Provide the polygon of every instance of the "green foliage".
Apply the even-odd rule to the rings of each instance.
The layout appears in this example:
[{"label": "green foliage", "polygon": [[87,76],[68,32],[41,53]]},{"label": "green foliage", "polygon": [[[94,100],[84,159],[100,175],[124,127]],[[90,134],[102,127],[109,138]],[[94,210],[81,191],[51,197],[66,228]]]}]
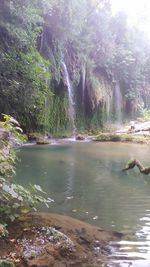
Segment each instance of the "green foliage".
[{"label": "green foliage", "polygon": [[121,136],[116,134],[106,133],[99,133],[94,139],[94,141],[106,142],[110,142],[113,141],[111,142],[121,141]]},{"label": "green foliage", "polygon": [[41,131],[44,126],[44,120],[43,115],[45,99],[45,95],[49,93],[50,89],[47,81],[50,80],[49,62],[44,59],[38,52],[36,49],[37,39],[42,29],[44,8],[43,9],[44,0],[42,4],[37,0],[31,1],[27,0],[23,3],[19,0],[14,0],[10,1],[6,0],[7,1],[1,1],[0,6],[0,36],[1,40],[0,45],[0,58],[1,62],[0,71],[0,112],[6,113],[18,118],[23,128],[27,131],[33,128],[36,129],[39,127]]},{"label": "green foliage", "polygon": [[143,136],[139,136],[131,134],[118,134],[120,135],[113,133],[100,133],[92,140],[102,142],[126,142],[139,143],[141,144],[146,143],[148,142],[148,138],[147,138]]},{"label": "green foliage", "polygon": [[138,117],[138,120],[142,122],[150,121],[150,110],[149,110],[145,108],[146,109],[142,108],[140,110],[140,117]]},{"label": "green foliage", "polygon": [[[93,126],[99,128],[105,123],[106,111],[103,107],[99,112],[99,104],[104,107],[109,105],[108,98],[110,99],[113,92],[113,87],[116,82],[120,85],[121,93],[123,97],[122,106],[122,110],[129,116],[137,116],[139,104],[142,100],[145,108],[150,109],[150,91],[149,87],[150,81],[149,75],[150,69],[150,57],[149,40],[137,25],[134,27],[128,27],[126,15],[122,12],[113,16],[111,9],[110,1],[106,0],[96,1],[98,0],[50,0],[25,0],[23,4],[21,0],[2,0],[0,4],[0,59],[1,63],[0,68],[0,112],[6,113],[16,117],[20,121],[22,126],[27,132],[34,131],[42,132],[49,131],[58,135],[69,127],[67,112],[67,101],[63,99],[66,87],[62,71],[61,63],[63,58],[67,65],[69,73],[75,92],[76,98],[80,103],[83,102],[82,95],[84,89],[86,91],[84,108],[78,108],[77,120],[77,124],[86,128]],[[100,92],[102,88],[97,86],[101,77],[104,77],[112,88],[112,92],[104,88],[105,93]],[[53,90],[55,97],[49,96],[51,87]],[[113,118],[116,114],[111,114]],[[79,121],[83,119],[83,123]]]},{"label": "green foliage", "polygon": [[[0,177],[0,220],[2,223],[6,222],[13,221],[19,217],[23,214],[27,213],[33,209],[33,211],[39,202],[45,204],[48,208],[50,203],[54,200],[45,197],[46,193],[44,192],[43,191],[39,185],[31,185],[30,184],[29,189],[27,189],[20,185],[11,183],[5,179]],[[44,193],[44,196],[40,195]]]},{"label": "green foliage", "polygon": [[15,267],[14,263],[10,261],[4,260],[0,260],[0,267]]},{"label": "green foliage", "polygon": [[11,0],[13,1],[5,0],[7,1],[2,0],[0,4],[0,24],[2,41],[1,44],[5,49],[9,47],[15,47],[20,49],[24,48],[26,49],[31,46],[35,45],[38,33],[41,31],[41,27],[43,20],[41,16],[41,10],[38,5],[39,1],[35,0],[31,1],[27,0],[25,0],[23,4],[21,0]]},{"label": "green foliage", "polygon": [[[8,141],[3,143],[3,147],[0,151],[0,222],[4,224],[10,221],[13,221],[23,214],[36,209],[36,206],[40,203],[42,203],[49,207],[49,205],[53,200],[46,196],[46,194],[39,185],[29,185],[28,189],[18,184],[12,183],[11,179],[15,172],[16,154],[14,150],[10,150],[10,142]],[[4,124],[4,128],[7,128],[11,134],[16,135],[17,127],[13,126],[12,122],[18,123],[16,120],[7,115],[4,116],[5,121]],[[20,136],[22,134],[19,134],[19,138]],[[18,138],[18,133],[17,136]]]},{"label": "green foliage", "polygon": [[50,80],[49,66],[49,62],[43,59],[38,52],[32,49],[28,54],[19,53],[19,54],[14,51],[7,53],[3,59],[3,63],[0,68],[0,74],[3,78],[2,77],[3,84],[1,92],[0,103],[0,111],[10,114],[18,118],[23,127],[28,131],[33,128],[35,129],[44,127],[44,119],[43,115],[45,106],[45,97],[50,93],[50,89],[47,84],[47,81]]},{"label": "green foliage", "polygon": [[54,135],[58,137],[65,135],[66,135],[66,131],[68,124],[68,101],[66,95],[64,96],[53,96],[50,101],[49,112],[49,117],[48,115],[49,120],[48,122],[48,126],[47,130]]},{"label": "green foliage", "polygon": [[27,141],[27,139],[25,135],[23,135],[23,131],[20,127],[20,126],[19,122],[12,117],[6,114],[5,113],[3,117],[4,121],[5,122],[0,122],[0,126],[1,124],[3,128],[7,129],[10,133],[11,134],[15,137],[22,143],[25,143],[23,142]]}]

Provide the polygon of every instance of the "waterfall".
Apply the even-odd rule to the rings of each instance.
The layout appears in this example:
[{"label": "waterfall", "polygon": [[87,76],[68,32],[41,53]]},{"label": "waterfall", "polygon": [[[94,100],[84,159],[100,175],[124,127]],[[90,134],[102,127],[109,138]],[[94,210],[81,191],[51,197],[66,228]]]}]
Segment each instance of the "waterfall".
[{"label": "waterfall", "polygon": [[41,32],[41,37],[40,44],[39,53],[42,54],[43,47],[44,43],[44,29],[42,33]]},{"label": "waterfall", "polygon": [[117,124],[122,124],[122,107],[121,109],[122,103],[122,97],[119,84],[117,83],[116,82],[114,94],[115,100],[114,102],[115,106],[115,110],[116,120]]},{"label": "waterfall", "polygon": [[62,65],[63,71],[64,79],[66,83],[68,92],[68,99],[69,107],[68,111],[69,117],[71,123],[72,133],[73,131],[73,136],[77,135],[76,134],[75,118],[74,97],[73,90],[70,79],[66,64],[64,63],[66,62],[62,61]]},{"label": "waterfall", "polygon": [[[45,95],[45,106],[44,110],[45,108],[44,113],[44,126],[45,130],[44,128],[45,134],[45,138],[48,130],[48,121],[49,113],[48,115],[49,112],[48,101],[47,97],[48,99],[48,96],[46,92]],[[47,78],[45,82],[46,82],[46,88],[48,91],[49,85],[49,81]]]},{"label": "waterfall", "polygon": [[85,63],[82,67],[82,104],[84,108],[85,93],[85,86],[86,72],[86,68]]}]

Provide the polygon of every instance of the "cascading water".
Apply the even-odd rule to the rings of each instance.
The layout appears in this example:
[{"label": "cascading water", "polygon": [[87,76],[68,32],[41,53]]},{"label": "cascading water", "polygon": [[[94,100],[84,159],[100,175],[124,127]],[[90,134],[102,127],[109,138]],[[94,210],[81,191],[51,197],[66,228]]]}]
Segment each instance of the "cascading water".
[{"label": "cascading water", "polygon": [[73,132],[73,136],[77,135],[76,134],[75,118],[74,97],[73,90],[70,79],[66,64],[65,63],[64,61],[60,62],[62,63],[63,73],[65,82],[66,82],[68,93],[68,97],[69,107],[68,112],[71,124],[72,132]]},{"label": "cascading water", "polygon": [[116,82],[114,94],[114,97],[115,101],[114,99],[115,109],[116,123],[120,125],[122,124],[122,111],[121,107],[122,103],[122,97],[119,84],[117,83]]},{"label": "cascading water", "polygon": [[85,84],[86,74],[86,70],[85,63],[82,67],[82,104],[84,107],[85,95]]},{"label": "cascading water", "polygon": [[[45,109],[44,114],[45,120],[44,125],[45,123],[45,137],[47,132],[48,128],[47,130],[48,120],[48,101],[46,93],[45,95]],[[48,89],[48,80],[46,80],[46,86]]]}]

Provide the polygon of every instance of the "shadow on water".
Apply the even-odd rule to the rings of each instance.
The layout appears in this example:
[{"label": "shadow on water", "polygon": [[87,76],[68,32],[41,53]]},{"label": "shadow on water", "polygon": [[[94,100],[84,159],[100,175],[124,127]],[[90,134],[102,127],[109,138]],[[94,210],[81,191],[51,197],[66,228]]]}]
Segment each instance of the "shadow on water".
[{"label": "shadow on water", "polygon": [[[150,165],[149,156],[149,147],[145,145],[104,143],[72,143],[49,146],[31,146],[22,148],[18,154],[22,161],[18,163],[17,170],[16,181],[25,185],[29,183],[33,183],[40,184],[45,191],[56,201],[50,208],[50,212],[58,213],[68,215],[99,226],[103,228],[123,232],[125,235],[124,240],[119,242],[110,244],[112,252],[108,266],[119,266],[124,267],[131,266],[135,267],[144,266],[150,266],[150,176],[145,176],[139,173],[138,168],[125,172],[120,171],[125,167],[127,161],[131,158],[136,158],[141,161],[144,165]],[[48,211],[45,207],[41,207],[41,211]]]}]

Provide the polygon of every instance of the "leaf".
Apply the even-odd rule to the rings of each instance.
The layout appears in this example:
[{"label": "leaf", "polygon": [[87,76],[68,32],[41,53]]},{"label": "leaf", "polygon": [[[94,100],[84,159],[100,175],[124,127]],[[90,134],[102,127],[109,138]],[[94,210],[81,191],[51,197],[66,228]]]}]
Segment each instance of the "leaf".
[{"label": "leaf", "polygon": [[25,214],[29,212],[29,210],[27,209],[22,209],[20,210],[22,214]]},{"label": "leaf", "polygon": [[14,215],[9,215],[10,220],[13,222],[16,218]]},{"label": "leaf", "polygon": [[39,185],[34,185],[34,188],[38,191],[43,193],[46,194],[46,192],[42,190],[41,186]]}]

